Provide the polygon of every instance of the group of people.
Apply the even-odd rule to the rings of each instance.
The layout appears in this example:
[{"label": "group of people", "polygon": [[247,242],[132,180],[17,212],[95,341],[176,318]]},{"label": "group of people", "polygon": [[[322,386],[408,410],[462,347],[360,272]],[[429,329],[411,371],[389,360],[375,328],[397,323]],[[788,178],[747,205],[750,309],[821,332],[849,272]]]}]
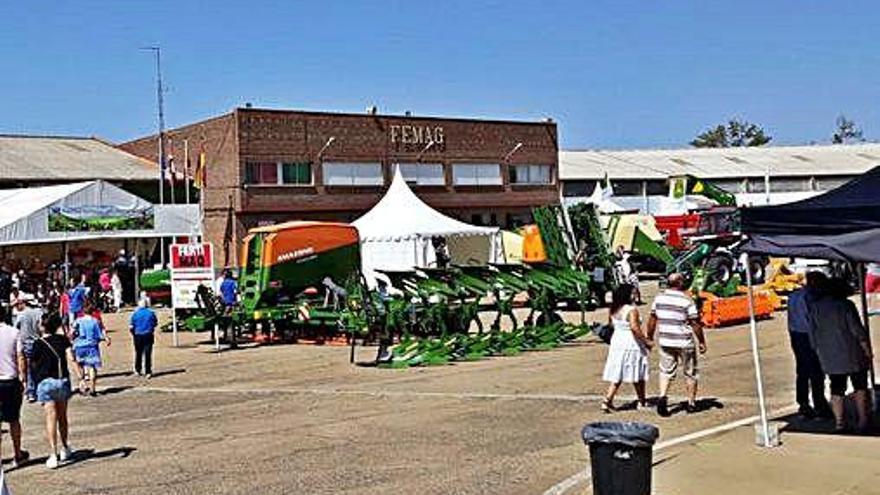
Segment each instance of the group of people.
[{"label": "group of people", "polygon": [[[868,332],[861,319],[855,305],[847,298],[852,294],[849,285],[842,279],[828,279],[822,272],[811,272],[806,275],[806,286],[791,294],[788,300],[788,326],[790,341],[796,363],[796,399],[799,406],[799,413],[806,418],[834,418],[836,431],[841,432],[852,429],[860,433],[866,433],[870,426],[871,414],[870,397],[868,391],[868,377],[873,357]],[[848,383],[852,386],[857,419],[856,425],[847,425],[844,404]],[[830,404],[825,395],[826,374],[830,379]]]},{"label": "group of people", "polygon": [[[796,397],[800,414],[807,418],[834,418],[836,432],[852,430],[863,434],[869,430],[871,418],[871,405],[868,390],[869,372],[873,358],[868,332],[855,305],[848,297],[853,293],[845,280],[828,278],[819,271],[806,274],[806,286],[791,294],[788,300],[788,327],[791,346],[796,360]],[[622,383],[633,383],[637,397],[637,407],[646,407],[646,383],[649,373],[649,357],[654,346],[659,347],[659,395],[656,406],[660,416],[668,416],[670,412],[667,396],[670,385],[680,368],[686,380],[687,392],[686,412],[697,411],[698,356],[706,352],[706,342],[700,321],[697,305],[686,290],[684,277],[678,273],[669,275],[667,288],[654,298],[647,324],[643,324],[634,300],[634,288],[629,284],[622,284],[614,291],[608,320],[613,330],[602,379],[610,383],[601,406],[607,413],[614,409],[614,399]],[[851,387],[857,418],[856,425],[847,425],[844,402],[848,386]],[[830,382],[830,402],[825,396],[826,374]]]},{"label": "group of people", "polygon": [[669,275],[667,288],[654,298],[647,323],[644,326],[634,301],[636,293],[633,285],[628,283],[620,284],[612,295],[612,301],[609,311],[609,323],[613,329],[602,379],[610,383],[601,405],[603,411],[610,412],[615,409],[614,399],[622,383],[633,383],[637,396],[637,408],[647,407],[646,384],[649,373],[649,357],[655,345],[659,350],[659,392],[656,406],[659,416],[669,416],[668,390],[680,367],[686,380],[687,390],[686,412],[693,413],[699,409],[696,401],[698,386],[698,355],[706,352],[707,347],[696,304],[686,290],[684,277],[679,273]]},{"label": "group of people", "polygon": [[[25,396],[28,402],[38,402],[44,407],[46,436],[50,450],[45,466],[55,468],[69,460],[72,454],[68,439],[67,405],[75,390],[84,396],[97,396],[97,371],[102,367],[101,344],[109,346],[111,342],[101,314],[89,298],[90,289],[83,275],[78,282],[71,281],[58,306],[42,306],[32,295],[19,292],[8,305],[0,305],[0,420],[8,424],[14,451],[13,466],[17,467],[29,459],[29,453],[21,448],[21,431],[20,412]],[[135,347],[134,373],[150,377],[152,373],[152,348],[158,320],[144,298],[130,317],[129,328]],[[71,384],[71,373],[75,374],[77,388]]]},{"label": "group of people", "polygon": [[135,303],[132,261],[122,249],[115,260],[104,257],[102,262],[95,261],[85,265],[78,265],[59,263],[47,265],[35,258],[28,263],[14,260],[0,264],[0,304],[9,308],[12,302],[22,295],[31,295],[41,307],[55,308],[64,303],[65,295],[72,287],[65,282],[66,274],[70,274],[75,279],[81,277],[88,282],[89,296],[94,306],[105,312],[116,311],[126,303]]}]

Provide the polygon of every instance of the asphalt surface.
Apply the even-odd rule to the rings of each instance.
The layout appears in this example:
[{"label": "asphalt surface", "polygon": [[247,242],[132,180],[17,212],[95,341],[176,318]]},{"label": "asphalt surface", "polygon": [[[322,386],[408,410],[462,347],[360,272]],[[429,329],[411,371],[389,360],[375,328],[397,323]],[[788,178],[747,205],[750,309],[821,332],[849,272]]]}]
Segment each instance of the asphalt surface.
[{"label": "asphalt surface", "polygon": [[[151,380],[129,376],[132,349],[122,315],[107,317],[113,339],[97,398],[75,397],[71,403],[71,444],[78,451],[76,461],[53,471],[43,467],[46,453],[41,406],[26,403],[23,410],[24,444],[35,460],[23,468],[6,472],[8,483],[14,494],[243,494],[322,493],[539,494],[587,466],[588,456],[578,434],[585,423],[598,420],[635,419],[659,425],[662,441],[756,414],[755,385],[747,326],[709,331],[709,351],[701,362],[703,411],[689,415],[683,412],[661,419],[652,411],[627,410],[604,416],[598,408],[605,385],[600,378],[607,348],[590,338],[553,350],[437,367],[389,370],[349,364],[346,347],[298,345],[265,346],[215,353],[206,334],[181,334],[181,347],[173,348],[170,334],[159,337],[155,352],[155,377]],[[781,313],[762,324],[759,333],[770,407],[788,406],[792,403],[793,367]],[[373,348],[360,348],[357,359],[367,361],[376,356]],[[656,357],[654,353],[649,394],[656,389]],[[12,453],[6,434],[1,451],[7,459]],[[632,398],[632,391],[624,388],[619,405]],[[684,395],[682,382],[673,385],[673,394]],[[605,318],[601,311],[589,318]]]}]

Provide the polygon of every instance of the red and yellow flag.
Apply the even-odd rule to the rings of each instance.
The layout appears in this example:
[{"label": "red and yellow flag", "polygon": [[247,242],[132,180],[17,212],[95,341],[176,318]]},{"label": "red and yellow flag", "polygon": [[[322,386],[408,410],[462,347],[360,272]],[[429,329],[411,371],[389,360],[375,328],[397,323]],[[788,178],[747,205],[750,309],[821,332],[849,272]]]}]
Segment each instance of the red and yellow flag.
[{"label": "red and yellow flag", "polygon": [[198,160],[196,166],[193,181],[194,188],[201,189],[205,187],[206,181],[205,158],[205,154],[203,151],[199,153]]}]

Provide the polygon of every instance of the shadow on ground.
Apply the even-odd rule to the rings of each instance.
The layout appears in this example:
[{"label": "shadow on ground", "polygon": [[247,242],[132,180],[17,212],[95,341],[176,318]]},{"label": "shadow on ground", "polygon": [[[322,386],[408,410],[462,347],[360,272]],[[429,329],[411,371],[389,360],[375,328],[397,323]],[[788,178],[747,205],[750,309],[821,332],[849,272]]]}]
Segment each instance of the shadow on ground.
[{"label": "shadow on ground", "polygon": [[[696,410],[690,414],[697,414],[715,409],[722,409],[726,406],[716,397],[700,399],[696,401]],[[669,415],[682,414],[686,413],[687,401],[682,401],[677,403],[669,405]],[[619,405],[614,409],[621,411],[636,410],[638,406],[638,402],[635,400]],[[646,400],[649,408],[655,408],[658,401],[658,397],[651,397]]]},{"label": "shadow on ground", "polygon": [[[186,368],[172,368],[174,369],[163,370],[154,372],[152,375],[153,378],[164,376],[177,374],[187,372]],[[111,378],[133,376],[135,374],[131,371],[119,371],[100,375],[100,378],[104,379]]]},{"label": "shadow on ground", "polygon": [[[97,459],[118,458],[120,459],[127,458],[138,449],[128,446],[104,450],[98,450],[90,448],[75,450],[72,454],[72,458],[58,468],[67,467],[88,461]],[[41,457],[32,458],[20,466],[18,469],[23,469],[31,466],[44,465],[49,456],[43,456]]]},{"label": "shadow on ground", "polygon": [[[835,421],[831,418],[821,418],[819,417],[809,418],[796,413],[781,417],[774,420],[783,423],[779,430],[783,432],[802,433],[828,435],[853,435],[857,434],[850,428],[857,423],[857,417],[853,400],[851,396],[847,396],[845,400],[845,414],[846,422],[849,428],[843,432],[839,432],[835,433]],[[880,412],[875,404],[874,411],[873,424],[868,432],[859,434],[861,436],[880,437]],[[880,395],[880,387],[874,385],[874,396]]]}]

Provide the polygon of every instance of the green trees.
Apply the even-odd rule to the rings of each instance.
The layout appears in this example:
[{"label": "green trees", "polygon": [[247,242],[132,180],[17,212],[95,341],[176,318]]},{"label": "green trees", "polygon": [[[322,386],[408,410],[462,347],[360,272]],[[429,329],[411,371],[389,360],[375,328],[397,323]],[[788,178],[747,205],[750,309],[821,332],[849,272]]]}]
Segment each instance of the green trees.
[{"label": "green trees", "polygon": [[832,143],[837,144],[846,144],[854,142],[860,142],[864,141],[862,130],[858,127],[856,125],[854,121],[846,118],[842,113],[836,120],[836,129],[832,135]]},{"label": "green trees", "polygon": [[689,143],[694,147],[703,148],[746,147],[761,146],[770,142],[772,138],[759,126],[750,122],[733,119],[724,124],[720,124],[701,133],[693,140]]}]

